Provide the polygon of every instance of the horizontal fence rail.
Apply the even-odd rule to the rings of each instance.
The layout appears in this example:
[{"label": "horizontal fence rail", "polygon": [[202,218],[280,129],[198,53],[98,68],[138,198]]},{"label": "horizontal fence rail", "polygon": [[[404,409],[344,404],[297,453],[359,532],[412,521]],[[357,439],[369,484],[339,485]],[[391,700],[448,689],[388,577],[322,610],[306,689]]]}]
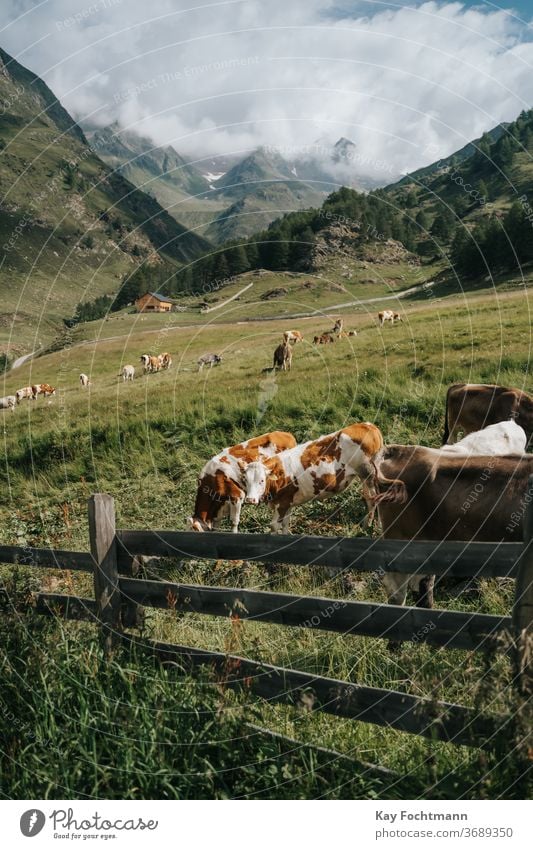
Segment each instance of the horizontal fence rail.
[{"label": "horizontal fence rail", "polygon": [[350,635],[360,635],[384,638],[397,641],[401,640],[430,643],[434,645],[471,650],[494,649],[494,638],[511,628],[511,618],[462,612],[339,600],[309,596],[301,597],[289,594],[244,589],[209,587],[168,582],[120,578],[119,582],[121,593],[129,600],[144,606],[225,617],[231,616],[260,622],[317,629]]},{"label": "horizontal fence rail", "polygon": [[242,559],[298,565],[326,566],[345,570],[397,572],[410,574],[418,572],[459,577],[515,577],[518,562],[523,552],[523,545],[519,543],[404,541],[383,539],[323,537],[289,535],[176,532],[170,531],[117,530],[119,570],[128,567],[133,555],[148,555],[186,559]]},{"label": "horizontal fence rail", "polygon": [[151,650],[162,662],[182,666],[187,669],[208,665],[217,673],[219,683],[229,687],[242,687],[269,701],[305,706],[307,710],[320,710],[334,715],[392,728],[437,740],[468,746],[493,746],[509,721],[509,717],[480,717],[471,709],[445,702],[440,702],[395,691],[365,686],[284,668],[218,652],[146,640],[125,633],[122,640],[128,645],[134,645]]},{"label": "horizontal fence rail", "polygon": [[74,552],[65,550],[1,545],[0,550],[0,563],[15,564],[39,568],[48,568],[93,572],[96,564],[91,554],[87,552]]}]

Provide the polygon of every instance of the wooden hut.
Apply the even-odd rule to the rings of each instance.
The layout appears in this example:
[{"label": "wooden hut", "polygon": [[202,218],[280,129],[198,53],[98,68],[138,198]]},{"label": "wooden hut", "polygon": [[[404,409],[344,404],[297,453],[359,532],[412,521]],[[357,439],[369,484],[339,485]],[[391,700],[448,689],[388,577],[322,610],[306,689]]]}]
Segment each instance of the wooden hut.
[{"label": "wooden hut", "polygon": [[172,308],[172,300],[157,293],[148,292],[140,297],[135,302],[137,312],[170,312]]}]

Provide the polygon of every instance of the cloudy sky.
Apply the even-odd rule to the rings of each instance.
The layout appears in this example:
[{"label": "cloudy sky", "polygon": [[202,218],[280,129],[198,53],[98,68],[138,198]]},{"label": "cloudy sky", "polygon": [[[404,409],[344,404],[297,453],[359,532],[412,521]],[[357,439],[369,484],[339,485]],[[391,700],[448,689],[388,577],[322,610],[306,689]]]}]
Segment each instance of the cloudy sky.
[{"label": "cloudy sky", "polygon": [[103,124],[116,120],[194,157],[209,153],[245,151],[261,144],[275,145],[290,153],[312,148],[316,141],[348,137],[357,143],[361,169],[371,173],[385,169],[392,175],[419,167],[455,150],[503,120],[512,120],[522,109],[532,107],[533,2],[521,0],[509,5],[497,2],[353,2],[349,0],[151,0],[2,0],[1,47],[42,76],[72,114]]}]

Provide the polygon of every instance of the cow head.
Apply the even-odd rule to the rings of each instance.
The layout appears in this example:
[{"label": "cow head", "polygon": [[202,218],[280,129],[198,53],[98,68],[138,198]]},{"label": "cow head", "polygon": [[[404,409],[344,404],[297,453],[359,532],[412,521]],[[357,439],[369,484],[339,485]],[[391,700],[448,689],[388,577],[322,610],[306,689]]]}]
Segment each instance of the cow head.
[{"label": "cow head", "polygon": [[271,476],[267,467],[260,461],[256,461],[249,463],[240,460],[239,465],[241,472],[241,483],[246,494],[244,503],[257,505],[265,499],[268,480]]}]

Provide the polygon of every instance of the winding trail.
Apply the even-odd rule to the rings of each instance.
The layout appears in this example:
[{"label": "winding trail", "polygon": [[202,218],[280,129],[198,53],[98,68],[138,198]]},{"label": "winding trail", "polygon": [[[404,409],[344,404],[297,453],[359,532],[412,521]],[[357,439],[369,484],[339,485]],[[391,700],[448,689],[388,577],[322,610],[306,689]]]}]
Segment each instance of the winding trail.
[{"label": "winding trail", "polygon": [[10,371],[14,370],[20,367],[28,360],[34,356],[38,353],[40,349],[21,356],[14,360],[9,370]]},{"label": "winding trail", "polygon": [[[288,320],[303,318],[311,318],[350,307],[401,299],[419,291],[427,291],[437,284],[437,281],[429,281],[400,291],[394,294],[365,299],[356,299],[346,302],[306,312],[260,317],[246,318],[230,322],[218,322],[212,327],[221,327],[225,325],[240,325],[249,323]],[[105,342],[114,341],[124,338],[124,334],[94,339],[81,340],[71,346],[71,350],[84,345],[95,345]],[[9,371],[17,369],[31,358],[38,354],[41,349],[32,352],[17,358],[13,363]],[[177,324],[173,326],[173,330],[200,328],[202,324],[197,323],[193,324]],[[250,288],[250,284],[230,298],[212,309],[226,305],[245,291]],[[144,330],[142,334],[161,334],[161,327],[151,330]]]}]

